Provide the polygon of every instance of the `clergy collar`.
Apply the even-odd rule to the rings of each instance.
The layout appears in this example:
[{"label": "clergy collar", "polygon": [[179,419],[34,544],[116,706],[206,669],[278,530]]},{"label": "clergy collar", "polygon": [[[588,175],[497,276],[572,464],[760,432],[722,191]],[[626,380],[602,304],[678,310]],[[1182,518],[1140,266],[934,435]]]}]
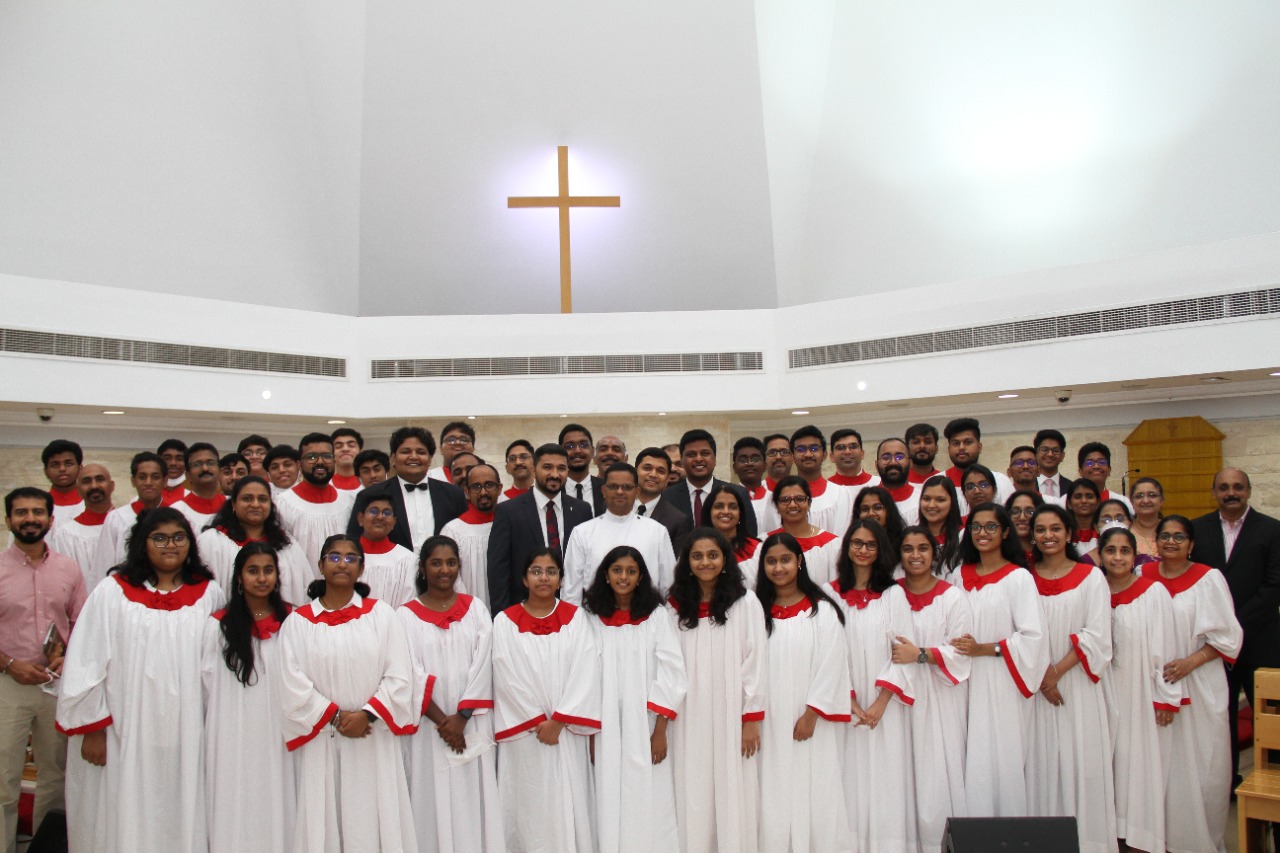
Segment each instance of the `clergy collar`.
[{"label": "clergy collar", "polygon": [[618,524],[628,523],[638,517],[634,504],[631,511],[623,515],[617,515],[607,508],[600,518],[607,518],[612,522]]}]

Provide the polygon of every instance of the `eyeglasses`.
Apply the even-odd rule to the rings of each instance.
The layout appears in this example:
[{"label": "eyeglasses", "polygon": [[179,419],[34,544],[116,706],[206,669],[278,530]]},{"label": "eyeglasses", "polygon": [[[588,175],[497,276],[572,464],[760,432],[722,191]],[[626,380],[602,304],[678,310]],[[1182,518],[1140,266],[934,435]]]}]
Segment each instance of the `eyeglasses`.
[{"label": "eyeglasses", "polygon": [[1109,461],[1105,459],[1092,459],[1090,460],[1085,460],[1082,467],[1088,469],[1105,467],[1109,467],[1110,465]]},{"label": "eyeglasses", "polygon": [[803,495],[791,495],[789,496],[783,496],[776,499],[776,502],[780,505],[804,504],[810,502],[810,497]]},{"label": "eyeglasses", "polygon": [[765,459],[760,455],[754,454],[752,455],[741,455],[737,457],[735,461],[743,465],[761,464]]},{"label": "eyeglasses", "polygon": [[1104,514],[1099,519],[1099,523],[1104,524],[1119,523],[1127,527],[1130,523],[1130,519],[1122,513],[1117,513],[1113,515],[1109,514]]},{"label": "eyeglasses", "polygon": [[241,455],[249,459],[258,458],[262,458],[266,456],[267,452],[265,449],[247,449],[241,451]]},{"label": "eyeglasses", "polygon": [[560,569],[555,567],[550,567],[546,568],[540,567],[529,568],[527,574],[532,577],[539,578],[557,578],[560,574]]},{"label": "eyeglasses", "polygon": [[872,512],[878,513],[886,510],[885,504],[877,502],[873,504],[863,504],[860,509],[861,515],[865,515]]},{"label": "eyeglasses", "polygon": [[334,566],[340,564],[352,565],[360,563],[362,558],[358,555],[354,554],[349,554],[329,553],[322,556],[325,561]]},{"label": "eyeglasses", "polygon": [[766,451],[766,457],[773,458],[788,457],[792,455],[791,450],[782,448],[774,448]]},{"label": "eyeglasses", "polygon": [[628,483],[605,483],[602,488],[607,491],[614,492],[627,492],[634,491],[636,487],[634,484]]},{"label": "eyeglasses", "polygon": [[511,454],[506,457],[506,461],[509,463],[514,463],[528,461],[532,459],[532,454],[526,453],[522,453],[518,454]]},{"label": "eyeglasses", "polygon": [[906,453],[886,453],[879,454],[878,458],[880,462],[888,464],[894,462],[901,462],[907,459]]},{"label": "eyeglasses", "polygon": [[993,521],[984,524],[978,523],[971,523],[968,528],[972,533],[976,534],[981,532],[985,532],[989,534],[994,534],[1000,531],[1001,525],[997,522]]},{"label": "eyeglasses", "polygon": [[1136,501],[1141,500],[1155,500],[1161,498],[1162,496],[1159,492],[1153,491],[1147,492],[1136,492],[1132,495],[1132,499]]},{"label": "eyeglasses", "polygon": [[561,445],[566,451],[571,450],[592,450],[592,442],[585,440],[577,442],[566,442]]},{"label": "eyeglasses", "polygon": [[851,540],[849,544],[849,550],[854,551],[867,551],[869,552],[878,550],[878,543],[873,541]]},{"label": "eyeglasses", "polygon": [[1036,507],[1016,507],[1009,510],[1010,516],[1015,518],[1020,517],[1025,517],[1030,518],[1034,516],[1036,511]]},{"label": "eyeglasses", "polygon": [[302,461],[312,464],[322,460],[328,462],[334,461],[335,457],[334,453],[329,452],[327,453],[310,453],[306,454],[301,457]]},{"label": "eyeglasses", "polygon": [[965,493],[970,494],[979,491],[993,490],[993,486],[989,481],[983,480],[974,482],[965,484],[963,490]]},{"label": "eyeglasses", "polygon": [[366,515],[370,517],[375,517],[394,518],[395,516],[394,510],[390,507],[382,509],[374,507],[370,507],[365,510]]},{"label": "eyeglasses", "polygon": [[187,463],[187,467],[192,470],[197,470],[206,468],[211,469],[216,469],[219,467],[218,460],[214,459],[208,460],[194,460]]},{"label": "eyeglasses", "polygon": [[496,492],[500,490],[501,484],[497,482],[489,481],[478,483],[468,483],[467,486],[471,491],[488,492]]},{"label": "eyeglasses", "polygon": [[843,442],[832,445],[832,452],[843,452],[856,451],[862,449],[861,444],[854,442]]},{"label": "eyeglasses", "polygon": [[1036,460],[1032,459],[1017,459],[1019,460],[1014,460],[1010,463],[1012,468],[1025,469],[1036,467],[1038,464]]},{"label": "eyeglasses", "polygon": [[148,541],[159,548],[167,547],[171,544],[175,546],[181,546],[185,544],[189,541],[188,534],[181,532],[170,535],[156,533],[149,536]]},{"label": "eyeglasses", "polygon": [[452,446],[470,445],[472,443],[472,439],[466,436],[450,436],[442,439],[441,443],[445,445]]},{"label": "eyeglasses", "polygon": [[1180,532],[1162,532],[1157,537],[1158,542],[1173,542],[1178,544],[1182,544],[1188,541],[1189,537],[1186,533]]},{"label": "eyeglasses", "polygon": [[1062,455],[1064,451],[1063,448],[1045,445],[1042,445],[1036,449],[1036,453],[1048,456]]},{"label": "eyeglasses", "polygon": [[822,452],[824,448],[819,444],[810,444],[806,445],[800,445],[794,446],[793,451],[795,453],[808,454],[816,454]]}]

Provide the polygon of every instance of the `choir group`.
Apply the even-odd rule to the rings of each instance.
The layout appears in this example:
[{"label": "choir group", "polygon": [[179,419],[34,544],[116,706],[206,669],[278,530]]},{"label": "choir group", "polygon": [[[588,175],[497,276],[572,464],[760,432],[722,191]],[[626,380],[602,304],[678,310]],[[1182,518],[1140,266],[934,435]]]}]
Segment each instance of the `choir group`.
[{"label": "choir group", "polygon": [[[1223,851],[1232,769],[1228,673],[1245,639],[1223,568],[1196,562],[1197,521],[1163,513],[1160,483],[1143,477],[1124,495],[1107,491],[1111,451],[1095,442],[1081,448],[1079,480],[1057,473],[1067,440],[1052,429],[1012,452],[1007,474],[982,465],[979,424],[965,417],[944,430],[951,468],[934,469],[939,433],[926,423],[878,443],[871,475],[856,430],[739,439],[732,454],[737,484],[715,479],[716,439],[693,429],[673,449],[647,448],[631,463],[622,440],[570,424],[555,443],[511,442],[502,474],[476,455],[467,423],[445,426],[443,467],[430,469],[435,437],[419,427],[396,430],[389,455],[366,449],[355,430],[305,436],[294,450],[252,435],[234,455],[173,440],[132,460],[136,501],[111,509],[111,477],[65,440],[44,450],[51,491],[23,486],[6,496],[10,565],[52,569],[68,556],[79,569],[38,592],[30,625],[44,645],[23,656],[0,631],[13,680],[48,694],[66,744],[65,807],[72,851],[148,851],[557,851],[732,853],[940,851],[948,816],[1075,816],[1082,851]],[[1245,472],[1223,469],[1214,492],[1248,495]],[[41,784],[61,783],[60,762],[37,752]],[[0,575],[0,616],[16,613]],[[36,813],[60,804],[46,788]]]}]

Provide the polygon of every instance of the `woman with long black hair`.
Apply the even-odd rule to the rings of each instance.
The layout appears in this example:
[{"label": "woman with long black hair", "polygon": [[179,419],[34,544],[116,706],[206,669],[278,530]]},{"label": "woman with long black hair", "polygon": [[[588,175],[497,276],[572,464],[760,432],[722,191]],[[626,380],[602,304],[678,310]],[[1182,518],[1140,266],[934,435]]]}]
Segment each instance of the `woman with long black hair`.
[{"label": "woman with long black hair", "polygon": [[281,526],[267,481],[257,476],[246,476],[236,482],[227,499],[197,540],[199,551],[204,561],[229,598],[232,593],[234,564],[240,549],[251,543],[265,543],[277,554],[278,578],[282,600],[296,605],[305,602],[307,586],[319,576],[308,562],[302,549],[290,539]]}]

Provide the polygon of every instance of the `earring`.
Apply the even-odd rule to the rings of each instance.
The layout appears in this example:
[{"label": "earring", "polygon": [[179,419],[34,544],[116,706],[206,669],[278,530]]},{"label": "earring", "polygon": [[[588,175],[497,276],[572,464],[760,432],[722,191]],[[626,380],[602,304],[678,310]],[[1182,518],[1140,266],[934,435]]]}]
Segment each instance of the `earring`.
[{"label": "earring", "polygon": [[237,581],[235,590],[236,594],[243,594],[243,586],[241,582]]}]

